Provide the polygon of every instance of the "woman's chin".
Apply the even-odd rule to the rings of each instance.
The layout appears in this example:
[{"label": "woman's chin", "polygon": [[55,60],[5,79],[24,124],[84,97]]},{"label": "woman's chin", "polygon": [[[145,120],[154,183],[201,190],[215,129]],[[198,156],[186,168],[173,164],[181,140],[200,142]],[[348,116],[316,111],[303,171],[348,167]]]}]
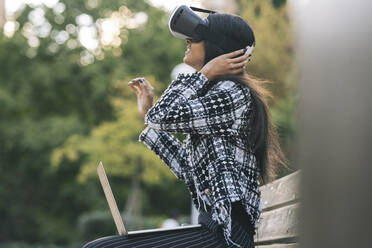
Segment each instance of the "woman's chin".
[{"label": "woman's chin", "polygon": [[183,59],[183,62],[188,65],[190,65],[189,62],[188,57],[186,54]]},{"label": "woman's chin", "polygon": [[197,68],[199,67],[195,65],[195,62],[194,64],[191,60],[190,62],[190,57],[186,54],[183,59],[183,62],[196,70],[200,70]]}]

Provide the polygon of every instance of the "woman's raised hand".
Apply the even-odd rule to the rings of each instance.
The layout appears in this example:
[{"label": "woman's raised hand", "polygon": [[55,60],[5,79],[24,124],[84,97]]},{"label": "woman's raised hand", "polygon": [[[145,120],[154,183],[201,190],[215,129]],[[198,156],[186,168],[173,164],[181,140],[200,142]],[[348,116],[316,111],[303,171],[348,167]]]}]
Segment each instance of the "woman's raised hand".
[{"label": "woman's raised hand", "polygon": [[152,86],[146,79],[142,78],[136,78],[131,81],[127,84],[133,89],[137,96],[138,109],[141,115],[144,117],[150,108],[152,107],[154,95],[154,89]]},{"label": "woman's raised hand", "polygon": [[[249,54],[247,53],[243,54],[246,49],[242,49],[230,53],[221,55],[213,59],[206,64],[200,71],[203,74],[207,77],[209,81],[210,81],[220,76],[237,74],[244,71],[249,60]],[[243,56],[235,57],[239,55]]]}]

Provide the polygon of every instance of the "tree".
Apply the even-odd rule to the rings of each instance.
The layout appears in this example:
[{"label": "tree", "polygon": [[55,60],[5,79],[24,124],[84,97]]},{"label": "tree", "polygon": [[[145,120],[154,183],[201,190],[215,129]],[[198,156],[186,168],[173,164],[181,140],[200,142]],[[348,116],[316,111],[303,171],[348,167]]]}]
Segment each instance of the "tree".
[{"label": "tree", "polygon": [[[294,158],[293,150],[294,152],[293,142],[296,123],[295,112],[295,108],[298,96],[296,94],[296,84],[298,77],[298,71],[294,51],[291,25],[288,7],[285,0],[240,0],[241,12],[239,13],[251,26],[255,33],[256,47],[252,55],[252,59],[247,68],[248,73],[260,78],[268,79],[269,83],[269,88],[275,98],[269,101],[271,112],[274,122],[277,126],[283,147],[290,161]],[[290,171],[284,170],[280,175],[288,174]],[[296,168],[296,164],[291,166]]]},{"label": "tree", "polygon": [[[157,184],[162,183],[162,178],[166,177],[175,178],[167,167],[144,145],[138,142],[139,133],[144,129],[143,119],[138,113],[136,100],[133,93],[128,91],[128,87],[125,79],[113,85],[110,100],[115,109],[115,120],[103,123],[94,128],[88,136],[76,135],[70,137],[63,146],[55,150],[52,157],[54,165],[58,166],[64,157],[73,162],[79,160],[83,157],[79,179],[82,183],[90,177],[97,177],[96,169],[99,161],[103,161],[107,172],[128,182],[131,181],[131,188],[127,203],[125,216],[129,217],[133,217],[133,228],[140,228],[141,206],[140,202],[141,196],[141,184]],[[152,77],[148,77],[152,85],[159,86]]]},{"label": "tree", "polygon": [[[83,184],[76,181],[85,158],[77,160],[62,159],[57,167],[52,167],[50,157],[53,150],[63,145],[68,137],[82,137],[91,133],[92,129],[101,124],[104,131],[118,127],[113,124],[102,125],[115,119],[117,115],[108,97],[111,84],[123,78],[131,78],[143,71],[149,71],[157,63],[150,58],[164,58],[153,71],[156,79],[165,83],[160,88],[164,88],[169,79],[169,74],[173,65],[180,61],[182,41],[166,44],[171,35],[162,27],[167,17],[165,12],[152,7],[143,1],[126,1],[125,5],[117,1],[81,1],[67,0],[59,2],[56,6],[34,5],[26,5],[12,21],[17,29],[11,36],[0,34],[0,60],[2,67],[0,73],[0,159],[0,214],[3,218],[0,224],[0,242],[19,240],[27,242],[37,242],[65,244],[69,242],[77,241],[76,224],[79,214],[96,209],[107,209],[105,201],[101,194],[100,187],[96,180],[88,180]],[[92,18],[91,27],[98,27],[98,20],[102,21],[117,15],[121,10],[125,21],[133,20],[138,12],[145,12],[148,18],[146,22],[138,26],[124,25],[120,30],[121,42],[119,46],[100,42],[97,49],[88,49],[80,43],[79,32],[84,26],[77,23],[77,17],[84,13]],[[143,49],[150,44],[150,48],[159,45],[159,49]],[[129,59],[134,58],[135,64]]]}]

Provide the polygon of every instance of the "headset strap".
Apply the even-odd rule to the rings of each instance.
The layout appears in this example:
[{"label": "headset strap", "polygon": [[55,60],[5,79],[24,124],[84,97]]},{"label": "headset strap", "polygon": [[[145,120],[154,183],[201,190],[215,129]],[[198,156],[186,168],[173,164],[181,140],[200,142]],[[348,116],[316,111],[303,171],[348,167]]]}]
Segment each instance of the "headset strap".
[{"label": "headset strap", "polygon": [[195,7],[190,6],[190,10],[191,8],[194,12],[195,11],[206,13],[212,13],[212,14],[216,13],[216,11],[208,10]]}]

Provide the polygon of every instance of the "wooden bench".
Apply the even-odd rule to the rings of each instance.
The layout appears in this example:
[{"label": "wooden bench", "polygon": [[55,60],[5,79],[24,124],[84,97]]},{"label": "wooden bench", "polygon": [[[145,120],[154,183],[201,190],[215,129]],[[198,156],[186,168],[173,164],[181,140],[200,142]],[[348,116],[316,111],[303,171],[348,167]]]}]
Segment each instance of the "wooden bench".
[{"label": "wooden bench", "polygon": [[298,248],[298,233],[297,229],[298,225],[298,219],[297,215],[299,211],[299,188],[298,190],[299,182],[300,172],[298,171],[260,187],[262,194],[262,212],[257,232],[255,236],[255,243],[257,248]]}]

